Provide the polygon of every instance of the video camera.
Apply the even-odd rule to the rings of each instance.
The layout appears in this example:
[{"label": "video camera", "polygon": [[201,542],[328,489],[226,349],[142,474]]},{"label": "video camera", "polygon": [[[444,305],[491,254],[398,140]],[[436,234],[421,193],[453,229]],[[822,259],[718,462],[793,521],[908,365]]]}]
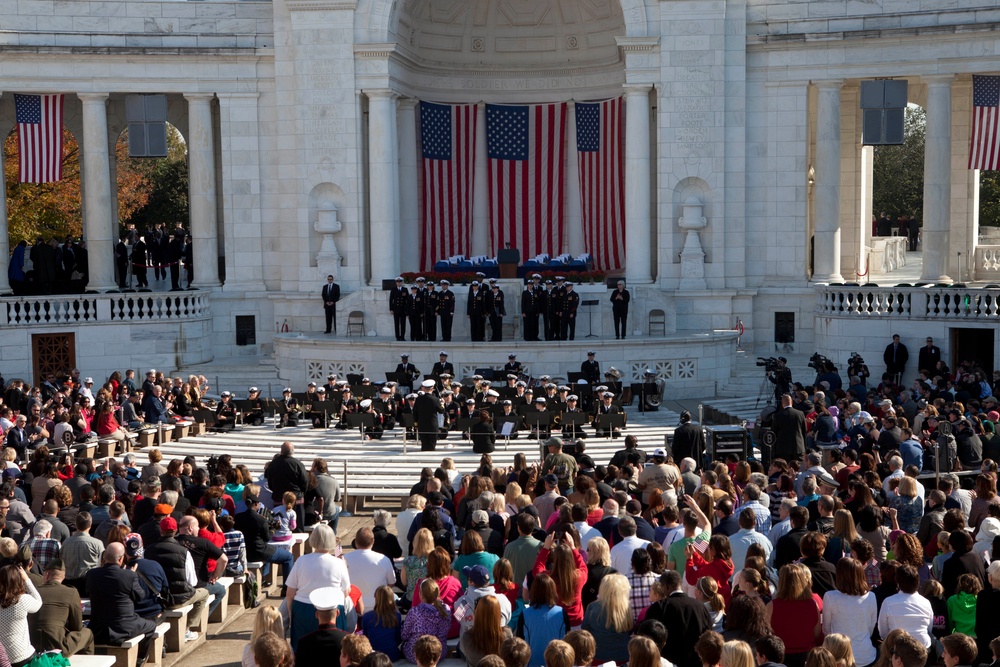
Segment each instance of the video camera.
[{"label": "video camera", "polygon": [[772,372],[778,370],[779,366],[779,360],[775,357],[766,358],[762,357],[757,357],[756,366],[765,368],[765,372]]},{"label": "video camera", "polygon": [[812,368],[819,373],[825,372],[830,361],[828,358],[822,355],[817,352],[812,355],[808,364],[808,367]]}]

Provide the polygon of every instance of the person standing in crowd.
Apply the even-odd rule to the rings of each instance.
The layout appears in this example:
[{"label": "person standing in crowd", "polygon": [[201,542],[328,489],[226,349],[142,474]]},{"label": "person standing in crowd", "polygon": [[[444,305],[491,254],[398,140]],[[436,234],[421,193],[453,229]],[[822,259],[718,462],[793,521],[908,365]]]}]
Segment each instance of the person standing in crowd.
[{"label": "person standing in crowd", "polygon": [[334,281],[334,275],[328,275],[326,284],[322,287],[322,297],[324,305],[325,323],[325,333],[330,335],[332,327],[332,332],[336,333],[337,329],[336,322],[336,303],[339,301],[341,294],[340,286]]},{"label": "person standing in crowd", "polygon": [[563,292],[560,299],[560,306],[559,321],[561,326],[559,340],[575,340],[575,332],[576,328],[578,311],[580,304],[580,297],[578,293],[574,291],[574,283],[567,281]]},{"label": "person standing in crowd", "polygon": [[472,342],[481,342],[485,341],[485,318],[487,314],[485,296],[483,289],[478,281],[473,281],[470,287],[466,310],[466,314],[470,324],[470,332]]},{"label": "person standing in crowd", "polygon": [[452,339],[452,330],[456,304],[455,293],[450,290],[451,281],[445,280],[441,280],[441,291],[437,293],[437,312],[440,317],[441,335],[441,340],[449,343]]},{"label": "person standing in crowd", "polygon": [[622,280],[618,280],[616,289],[612,293],[610,299],[612,306],[612,310],[616,340],[625,338],[627,333],[627,323],[629,306],[631,297],[629,291],[625,289],[625,282]]},{"label": "person standing in crowd", "polygon": [[773,458],[779,458],[789,461],[800,459],[805,452],[806,427],[803,412],[792,408],[792,396],[786,393],[781,395],[781,407],[773,415],[772,428],[776,437],[773,453]]},{"label": "person standing in crowd", "polygon": [[391,288],[389,296],[389,309],[394,321],[395,336],[397,341],[404,341],[406,336],[407,312],[407,305],[409,297],[402,277],[396,277],[394,288]]},{"label": "person standing in crowd", "polygon": [[490,323],[491,333],[490,342],[501,342],[503,339],[503,318],[506,314],[504,294],[498,283],[494,282],[491,285],[491,293],[488,305],[488,314]]},{"label": "person standing in crowd", "polygon": [[539,340],[538,320],[539,314],[539,296],[535,289],[535,284],[533,280],[528,280],[522,293],[521,300],[522,334],[525,341],[531,342]]},{"label": "person standing in crowd", "polygon": [[908,351],[905,345],[901,343],[899,334],[892,335],[892,343],[886,346],[883,357],[886,367],[886,373],[892,376],[893,381],[899,384],[908,359]]}]

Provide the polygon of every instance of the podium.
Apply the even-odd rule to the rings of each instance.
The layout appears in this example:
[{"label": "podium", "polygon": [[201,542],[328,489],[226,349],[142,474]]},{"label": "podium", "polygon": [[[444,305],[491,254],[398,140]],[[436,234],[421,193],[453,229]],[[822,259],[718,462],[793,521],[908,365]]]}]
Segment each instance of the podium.
[{"label": "podium", "polygon": [[520,263],[520,250],[507,248],[498,250],[497,259],[499,270],[499,275],[501,279],[517,279],[517,270]]}]

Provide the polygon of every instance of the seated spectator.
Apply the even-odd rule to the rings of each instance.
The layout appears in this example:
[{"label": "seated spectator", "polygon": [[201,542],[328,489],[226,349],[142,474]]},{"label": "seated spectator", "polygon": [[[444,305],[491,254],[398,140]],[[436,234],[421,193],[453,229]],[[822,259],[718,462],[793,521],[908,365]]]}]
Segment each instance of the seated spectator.
[{"label": "seated spectator", "polygon": [[[179,523],[177,541],[181,546],[188,550],[193,559],[197,578],[197,587],[206,590],[209,595],[214,595],[215,599],[210,603],[208,611],[210,615],[225,601],[227,592],[225,587],[216,580],[224,574],[228,560],[220,548],[205,538],[198,536],[199,520],[192,516],[185,516]],[[215,567],[211,568],[209,563],[214,560]]]},{"label": "seated spectator", "polygon": [[148,456],[149,464],[143,467],[141,473],[141,480],[147,482],[154,477],[158,478],[167,473],[167,468],[161,464],[163,456],[161,451],[157,448],[154,448],[149,451]]},{"label": "seated spectator", "polygon": [[23,665],[31,661],[36,654],[29,635],[28,615],[39,611],[44,602],[24,569],[14,564],[0,566],[0,643],[5,649],[11,663]]},{"label": "seated spectator", "polygon": [[765,617],[771,626],[775,635],[781,638],[786,648],[785,664],[789,667],[802,667],[805,663],[807,653],[813,648],[819,645],[822,634],[821,619],[822,601],[812,590],[811,572],[806,566],[799,563],[793,563],[781,567],[778,588],[773,600],[765,606]]},{"label": "seated spectator", "polygon": [[294,559],[290,551],[269,545],[272,535],[266,519],[259,514],[260,502],[259,497],[248,490],[244,495],[247,505],[247,511],[235,515],[235,528],[243,533],[245,539],[247,560],[257,562],[265,562],[265,569],[271,563],[281,564],[283,581],[287,582]]},{"label": "seated spectator", "polygon": [[[503,640],[513,635],[502,619],[500,600],[495,596],[484,596],[474,607],[474,611],[470,610],[473,620],[472,625],[460,637],[460,649],[469,667],[476,667],[481,659],[487,655],[498,654]],[[567,667],[573,667],[571,662]]]},{"label": "seated spectator", "polygon": [[978,652],[975,640],[969,635],[962,633],[955,633],[941,638],[941,643],[943,647],[942,659],[945,667],[956,667],[960,665],[973,665],[977,657]]},{"label": "seated spectator", "polygon": [[92,631],[83,624],[82,608],[80,595],[74,587],[63,585],[66,572],[61,559],[54,559],[48,564],[45,574],[45,582],[38,590],[42,600],[42,606],[33,620],[31,631],[33,647],[39,651],[59,650],[65,658],[77,654],[89,655],[94,653],[94,637]]},{"label": "seated spectator", "polygon": [[121,526],[127,529],[130,528],[129,520],[126,511],[125,505],[119,501],[114,501],[108,507],[108,519],[99,524],[94,531],[94,537],[106,544],[108,535],[111,529],[117,526]]},{"label": "seated spectator", "polygon": [[[976,636],[977,595],[982,591],[982,584],[976,576],[971,574],[963,574],[958,578],[957,593],[947,599],[947,608],[948,630],[953,633],[960,633],[971,636]],[[964,662],[960,664],[972,664]]]},{"label": "seated spectator", "polygon": [[80,512],[76,518],[76,532],[66,540],[61,549],[61,558],[65,567],[63,571],[66,585],[74,587],[81,592],[85,590],[87,572],[99,566],[105,546],[101,541],[90,536],[89,532],[92,526],[91,515],[87,512]]},{"label": "seated spectator", "polygon": [[46,520],[38,520],[31,529],[31,538],[25,543],[30,551],[34,565],[35,574],[40,574],[51,560],[60,557],[61,545],[57,540],[51,538],[51,524]]},{"label": "seated spectator", "polygon": [[[271,632],[280,638],[285,636],[281,613],[276,606],[260,606],[255,617],[250,641],[244,646],[241,663],[241,667],[258,667],[253,652],[253,645],[264,633]],[[339,663],[339,642],[336,647],[336,660],[330,654],[331,663],[335,664]]]},{"label": "seated spectator", "polygon": [[544,654],[544,664],[548,667],[573,667],[575,660],[575,656],[572,647],[567,643],[561,640],[553,640],[546,648]]},{"label": "seated spectator", "polygon": [[374,541],[373,531],[367,527],[359,529],[354,540],[355,550],[344,555],[344,559],[351,574],[351,582],[362,591],[362,609],[371,609],[374,605],[374,592],[379,586],[386,585],[391,586],[395,584],[396,578],[394,567],[390,559],[383,555],[373,551]]},{"label": "seated spectator", "polygon": [[482,597],[493,597],[497,598],[504,624],[509,623],[512,613],[512,606],[507,596],[497,593],[490,584],[491,574],[483,565],[466,566],[463,573],[469,582],[469,587],[465,594],[457,600],[454,606],[455,616],[459,622],[463,633],[467,631],[473,621],[471,610],[475,609]]},{"label": "seated spectator", "polygon": [[162,566],[158,563],[144,557],[145,553],[142,538],[136,533],[131,533],[126,536],[124,543],[126,560],[129,567],[135,568],[144,597],[135,603],[136,612],[140,617],[158,620],[164,609],[162,601],[171,598],[170,583]]},{"label": "seated spectator", "polygon": [[930,632],[934,615],[930,602],[918,594],[919,576],[915,568],[910,565],[904,565],[896,569],[895,579],[900,592],[885,599],[880,608],[878,623],[878,629],[881,636],[886,637],[892,630],[901,629],[926,649],[931,647],[932,643]]},{"label": "seated spectator", "polygon": [[160,539],[145,549],[145,557],[160,564],[166,576],[170,594],[167,600],[168,608],[174,608],[190,604],[194,607],[188,614],[188,629],[186,635],[186,640],[198,639],[194,628],[200,627],[201,615],[204,611],[208,595],[207,588],[198,587],[198,576],[193,556],[176,538],[178,527],[176,520],[168,515],[160,521]]},{"label": "seated spectator", "polygon": [[923,667],[927,661],[928,652],[927,647],[923,646],[915,637],[905,633],[897,638],[891,652],[891,667]]},{"label": "seated spectator", "polygon": [[431,635],[426,635],[417,639],[414,647],[415,661],[418,667],[436,667],[441,657],[443,648],[441,643],[438,638]]},{"label": "seated spectator", "polygon": [[555,582],[548,574],[543,572],[533,578],[529,591],[528,606],[524,608],[518,619],[515,635],[528,641],[533,659],[529,661],[529,667],[541,667],[544,663],[543,656],[545,648],[550,641],[564,637],[571,627],[564,608],[558,605]]},{"label": "seated spectator", "polygon": [[952,550],[952,556],[945,561],[941,568],[941,582],[945,590],[945,596],[954,595],[957,590],[958,578],[963,574],[973,574],[984,584],[986,580],[984,562],[982,556],[973,551],[973,538],[964,530],[954,530],[949,537],[949,544]]},{"label": "seated spectator", "polygon": [[436,636],[442,646],[446,645],[452,621],[451,610],[439,597],[439,590],[437,582],[432,579],[430,572],[428,578],[422,581],[418,588],[419,604],[415,604],[407,615],[402,628],[403,653],[407,660],[416,662],[415,646],[420,638],[426,635]]},{"label": "seated spectator", "polygon": [[125,556],[124,546],[116,542],[107,546],[102,558],[102,565],[87,574],[87,588],[92,610],[90,627],[98,644],[121,645],[125,640],[140,636],[144,637],[138,646],[137,663],[145,662],[154,635],[155,623],[136,614],[134,605],[141,597],[138,577],[132,570],[124,568]]},{"label": "seated spectator", "polygon": [[222,532],[224,540],[221,548],[228,558],[226,576],[241,576],[246,570],[247,563],[245,538],[241,532],[235,529],[235,519],[233,515],[226,514],[217,517],[217,522]]},{"label": "seated spectator", "polygon": [[392,514],[385,510],[375,510],[373,514],[374,526],[372,530],[374,539],[372,550],[377,553],[384,555],[391,560],[401,557],[403,553],[401,549],[396,535],[389,532],[388,528],[392,521]]},{"label": "seated spectator", "polygon": [[[455,577],[451,575],[451,557],[442,547],[438,547],[428,555],[427,574],[426,579],[433,580],[438,587],[439,595],[442,602],[452,608],[454,604],[462,594],[462,587],[460,581]],[[445,640],[449,637],[457,637],[459,632],[459,621],[454,621]],[[417,593],[412,603],[414,607],[421,602],[420,593],[421,580],[417,586]]]},{"label": "seated spectator", "polygon": [[396,608],[393,590],[388,586],[380,586],[375,593],[375,605],[373,609],[364,613],[361,620],[361,628],[364,635],[369,638],[373,650],[383,653],[394,661],[400,658],[399,647],[401,640],[402,617]]},{"label": "seated spectator", "polygon": [[404,559],[400,572],[400,583],[406,587],[402,602],[408,607],[413,598],[418,581],[427,575],[427,568],[428,556],[435,548],[431,532],[425,528],[421,528],[415,535],[411,547],[411,554]]},{"label": "seated spectator", "polygon": [[597,600],[586,609],[581,629],[588,631],[593,635],[597,646],[595,661],[601,663],[609,661],[624,662],[628,660],[628,643],[633,625],[633,617],[630,609],[628,580],[622,574],[612,574],[604,577],[600,585]]},{"label": "seated spectator", "polygon": [[490,573],[495,563],[500,558],[495,554],[487,552],[479,534],[473,530],[468,530],[463,537],[458,555],[454,561],[453,572],[459,579],[464,589],[469,584],[464,574],[464,568],[468,566],[481,565]]},{"label": "seated spectator", "polygon": [[316,629],[298,638],[295,650],[295,660],[297,664],[304,665],[337,664],[341,660],[345,637],[353,636],[338,627],[337,619],[346,602],[343,589],[335,587],[314,588],[309,595],[309,604],[314,608],[318,624]]}]

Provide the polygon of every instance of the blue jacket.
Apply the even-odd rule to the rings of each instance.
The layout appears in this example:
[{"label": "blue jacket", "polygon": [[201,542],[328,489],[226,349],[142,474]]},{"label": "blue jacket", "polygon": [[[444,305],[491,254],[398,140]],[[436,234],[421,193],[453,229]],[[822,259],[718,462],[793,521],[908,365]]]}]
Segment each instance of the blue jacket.
[{"label": "blue jacket", "polygon": [[529,644],[531,651],[528,667],[541,667],[545,665],[544,652],[550,641],[562,638],[569,631],[570,627],[564,608],[560,606],[541,605],[524,607],[517,624],[516,635],[522,638]]}]

